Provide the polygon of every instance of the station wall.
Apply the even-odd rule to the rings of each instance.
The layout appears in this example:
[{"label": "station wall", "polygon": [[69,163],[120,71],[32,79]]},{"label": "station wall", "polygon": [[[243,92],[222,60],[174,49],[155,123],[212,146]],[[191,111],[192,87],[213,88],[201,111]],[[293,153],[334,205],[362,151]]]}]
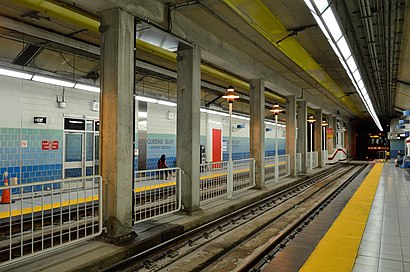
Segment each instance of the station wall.
[{"label": "station wall", "polygon": [[[67,103],[67,107],[61,109],[56,100],[63,100],[63,87],[7,77],[0,76],[0,186],[4,183],[3,172],[8,171],[9,177],[17,177],[20,183],[27,183],[50,180],[61,179],[63,175],[64,143],[64,117],[98,119],[98,112],[92,110],[91,103],[99,100],[99,94],[68,88],[64,89],[64,99]],[[176,107],[147,103],[147,169],[157,169],[157,161],[162,154],[167,155],[167,162],[170,167],[175,166],[176,154]],[[240,159],[249,158],[249,120],[233,119],[233,159]],[[228,156],[227,150],[228,138],[229,119],[225,116],[217,116],[212,116],[216,128],[222,129],[222,159],[226,160]],[[274,126],[269,124],[265,126],[271,129],[266,132],[265,148],[267,157],[274,154],[275,138]],[[200,131],[200,145],[207,145],[207,113],[201,112]],[[285,128],[279,127],[279,154],[285,154]],[[58,143],[58,148],[43,151],[43,141],[53,141]],[[46,124],[34,124],[34,117],[47,117]],[[133,167],[137,170],[138,162],[137,156]],[[236,127],[243,124],[244,128]],[[138,139],[138,134],[136,130],[136,139]]]}]

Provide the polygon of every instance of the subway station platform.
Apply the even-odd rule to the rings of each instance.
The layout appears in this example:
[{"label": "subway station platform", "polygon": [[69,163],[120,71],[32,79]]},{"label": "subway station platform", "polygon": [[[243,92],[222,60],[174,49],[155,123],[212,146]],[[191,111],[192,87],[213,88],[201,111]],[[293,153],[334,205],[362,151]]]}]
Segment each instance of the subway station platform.
[{"label": "subway station platform", "polygon": [[371,171],[360,184],[353,184],[345,190],[337,200],[332,202],[314,221],[268,264],[264,266],[263,271],[355,271],[359,272],[392,271],[410,271],[410,202],[408,196],[410,192],[410,177],[407,171],[394,167],[393,163],[388,162],[383,164],[375,164]]},{"label": "subway station platform", "polygon": [[266,183],[266,190],[256,190],[252,189],[241,191],[234,195],[234,199],[229,200],[225,197],[205,202],[201,206],[201,210],[189,215],[182,212],[166,215],[157,219],[151,219],[144,222],[138,223],[133,227],[138,236],[130,241],[117,245],[105,242],[103,239],[99,239],[87,241],[50,253],[36,257],[0,270],[1,271],[19,271],[23,272],[32,271],[98,271],[132,255],[145,250],[200,225],[204,224],[254,202],[264,198],[273,193],[298,183],[300,180],[327,170],[329,166],[314,169],[305,176],[300,176],[297,178],[281,178],[277,184],[273,181]]},{"label": "subway station platform", "polygon": [[[370,164],[371,172],[361,173],[355,182],[348,186],[338,198],[334,201],[302,232],[269,263],[263,267],[263,271],[404,271],[410,271],[410,203],[408,197],[410,193],[410,175],[405,170],[394,167],[394,163],[384,163]],[[113,245],[100,240],[92,240],[9,267],[5,271],[97,271],[131,255],[140,252],[177,235],[260,199],[285,187],[296,183],[298,179],[283,178],[279,184],[267,183],[267,190],[246,190],[237,195],[232,201],[224,198],[204,203],[201,210],[189,216],[182,213],[173,214],[136,224],[133,229],[138,233],[138,237],[120,245]],[[318,169],[310,174],[319,173]]]}]

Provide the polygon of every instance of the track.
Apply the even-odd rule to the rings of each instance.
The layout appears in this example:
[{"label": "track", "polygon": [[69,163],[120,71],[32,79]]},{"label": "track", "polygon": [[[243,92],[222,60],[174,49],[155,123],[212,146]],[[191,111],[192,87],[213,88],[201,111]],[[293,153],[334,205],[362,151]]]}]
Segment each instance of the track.
[{"label": "track", "polygon": [[[262,252],[258,247],[270,240],[272,236],[276,236],[289,226],[303,218],[311,215],[306,215],[313,207],[321,204],[321,200],[347,184],[351,180],[352,172],[357,173],[363,168],[347,165],[339,165],[315,177],[314,177],[245,208],[186,233],[154,248],[139,254],[108,268],[104,271],[223,271],[229,271],[241,265],[234,260],[243,260],[258,248],[257,252]],[[258,255],[256,259],[262,257]]]}]

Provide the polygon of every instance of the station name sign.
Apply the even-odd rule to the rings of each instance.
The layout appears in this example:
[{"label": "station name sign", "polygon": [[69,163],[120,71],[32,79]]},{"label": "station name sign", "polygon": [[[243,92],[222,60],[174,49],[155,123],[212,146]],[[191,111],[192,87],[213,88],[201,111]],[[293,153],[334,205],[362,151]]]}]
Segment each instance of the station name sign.
[{"label": "station name sign", "polygon": [[34,117],[34,124],[44,124],[45,126],[47,119],[47,117]]}]

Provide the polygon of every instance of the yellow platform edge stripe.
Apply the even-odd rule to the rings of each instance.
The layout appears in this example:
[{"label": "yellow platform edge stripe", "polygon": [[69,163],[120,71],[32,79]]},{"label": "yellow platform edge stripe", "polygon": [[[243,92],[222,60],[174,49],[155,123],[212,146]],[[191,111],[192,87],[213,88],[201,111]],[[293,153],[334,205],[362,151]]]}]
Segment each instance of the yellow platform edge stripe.
[{"label": "yellow platform edge stripe", "polygon": [[378,185],[384,164],[376,163],[361,185],[354,194],[333,224],[299,271],[306,272],[330,272],[341,272],[352,271],[370,211]]},{"label": "yellow platform edge stripe", "polygon": [[[47,204],[30,207],[23,208],[22,210],[12,210],[11,213],[12,216],[18,216],[32,213],[39,212],[43,210],[45,211],[58,208],[63,207],[74,205],[81,204],[88,202],[95,201],[99,199],[98,195],[94,195],[96,196],[90,196],[85,198],[81,198],[69,200],[67,200],[60,202],[55,202],[52,204]],[[4,212],[0,212],[0,219],[6,218],[10,217],[10,211],[6,211]]]}]

